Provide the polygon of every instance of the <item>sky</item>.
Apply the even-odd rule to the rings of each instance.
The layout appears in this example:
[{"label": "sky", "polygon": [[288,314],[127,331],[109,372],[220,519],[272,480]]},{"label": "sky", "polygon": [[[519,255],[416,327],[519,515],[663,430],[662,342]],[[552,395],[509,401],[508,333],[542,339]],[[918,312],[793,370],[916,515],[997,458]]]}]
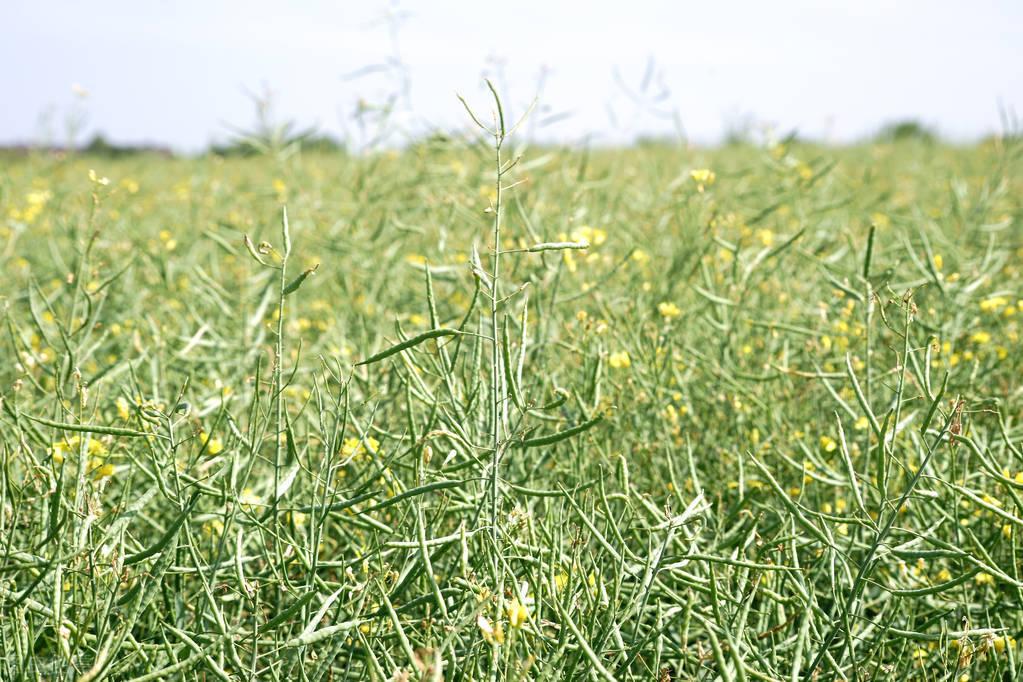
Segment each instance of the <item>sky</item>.
[{"label": "sky", "polygon": [[683,136],[698,143],[713,143],[735,128],[798,133],[832,142],[856,140],[892,120],[915,118],[960,141],[1001,130],[1000,110],[1023,112],[1023,2],[918,0],[610,1],[518,0],[504,4],[457,0],[406,1],[248,0],[1,0],[0,5],[0,143],[64,142],[72,129],[80,142],[98,130],[117,143],[159,143],[190,152],[255,124],[254,93],[270,93],[274,121],[290,120],[363,146],[376,140],[371,114],[356,118],[360,100],[368,110],[392,100],[392,112],[385,127],[391,142],[429,130],[462,127],[469,120],[456,95],[461,93],[486,116],[491,110],[481,79],[493,78],[512,117],[538,102],[522,134],[545,140],[623,143],[641,136]]}]

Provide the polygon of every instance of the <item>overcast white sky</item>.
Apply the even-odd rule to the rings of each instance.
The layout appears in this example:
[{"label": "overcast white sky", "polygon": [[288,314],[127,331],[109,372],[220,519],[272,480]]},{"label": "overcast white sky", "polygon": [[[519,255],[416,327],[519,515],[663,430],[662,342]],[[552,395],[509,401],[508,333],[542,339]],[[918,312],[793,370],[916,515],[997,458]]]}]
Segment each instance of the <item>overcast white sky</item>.
[{"label": "overcast white sky", "polygon": [[[729,126],[748,118],[831,140],[848,140],[870,132],[883,122],[906,117],[920,118],[953,138],[966,139],[1000,129],[999,105],[1023,112],[1023,0],[924,1],[838,0],[560,2],[556,0],[518,0],[506,3],[453,0],[400,3],[396,44],[384,18],[396,8],[388,1],[266,0],[0,0],[0,142],[40,140],[48,110],[58,142],[67,112],[80,105],[87,114],[86,132],[101,130],[117,142],[162,142],[187,151],[228,135],[227,123],[245,126],[255,118],[246,90],[260,90],[264,82],[275,92],[278,114],[335,135],[354,134],[351,115],[360,96],[374,103],[396,88],[398,71],[377,71],[355,79],[344,76],[400,55],[410,86],[399,121],[406,130],[429,124],[450,128],[466,121],[456,91],[487,109],[480,84],[483,73],[496,76],[510,108],[520,111],[533,97],[545,71],[537,135],[571,141],[590,134],[606,141],[624,141],[637,134],[671,134],[677,128],[670,113],[676,111],[689,138],[703,142],[716,141]],[[650,59],[657,65],[647,93],[667,93],[654,110],[631,99],[624,88],[639,91]],[[90,92],[77,106],[70,87],[77,82]]]}]

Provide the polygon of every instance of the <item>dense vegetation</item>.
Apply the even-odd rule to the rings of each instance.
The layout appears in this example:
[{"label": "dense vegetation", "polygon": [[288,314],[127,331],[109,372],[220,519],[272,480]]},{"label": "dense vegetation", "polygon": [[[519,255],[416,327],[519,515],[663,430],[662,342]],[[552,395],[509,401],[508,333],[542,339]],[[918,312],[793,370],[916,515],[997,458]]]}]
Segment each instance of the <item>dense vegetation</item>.
[{"label": "dense vegetation", "polygon": [[440,138],[397,153],[196,158],[26,156],[0,170],[0,314],[4,363],[0,364],[0,678],[5,679],[748,679],[1015,679],[1021,668],[1015,639],[1023,632],[1023,431],[1020,389],[1023,249],[1021,147],[1009,138],[962,149],[910,136],[841,150],[793,143],[700,150],[657,145],[594,151],[518,147],[499,133],[470,141]]}]

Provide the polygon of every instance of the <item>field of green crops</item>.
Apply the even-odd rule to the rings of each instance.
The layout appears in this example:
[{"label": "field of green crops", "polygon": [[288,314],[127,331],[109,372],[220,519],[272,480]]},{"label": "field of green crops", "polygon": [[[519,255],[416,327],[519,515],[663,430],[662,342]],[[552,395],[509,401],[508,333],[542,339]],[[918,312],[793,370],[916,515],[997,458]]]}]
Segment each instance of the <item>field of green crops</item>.
[{"label": "field of green crops", "polygon": [[7,680],[1010,680],[1023,673],[1023,403],[1020,335],[1023,330],[1023,149],[1018,138],[993,139],[966,148],[914,140],[830,149],[796,142],[689,150],[661,143],[606,151],[532,147],[484,134],[478,139],[432,139],[397,153],[183,158],[31,155],[2,161],[0,185],[0,679]]}]

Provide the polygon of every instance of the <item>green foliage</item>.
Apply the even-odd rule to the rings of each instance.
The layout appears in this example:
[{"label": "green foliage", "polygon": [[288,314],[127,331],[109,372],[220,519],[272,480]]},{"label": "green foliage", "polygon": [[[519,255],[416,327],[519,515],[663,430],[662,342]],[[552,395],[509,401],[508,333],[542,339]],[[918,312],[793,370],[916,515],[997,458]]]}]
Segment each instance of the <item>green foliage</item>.
[{"label": "green foliage", "polygon": [[874,145],[829,150],[791,140],[766,150],[747,144],[690,152],[671,144],[581,151],[521,147],[500,115],[472,114],[489,132],[467,142],[440,136],[405,151],[356,156],[336,152],[186,159],[28,156],[8,163],[0,180],[0,324],[5,361],[0,369],[0,679],[507,679],[1011,679],[1019,676],[1023,609],[1019,538],[1023,531],[1020,321],[1023,317],[1020,150],[1010,139],[980,146]]}]

